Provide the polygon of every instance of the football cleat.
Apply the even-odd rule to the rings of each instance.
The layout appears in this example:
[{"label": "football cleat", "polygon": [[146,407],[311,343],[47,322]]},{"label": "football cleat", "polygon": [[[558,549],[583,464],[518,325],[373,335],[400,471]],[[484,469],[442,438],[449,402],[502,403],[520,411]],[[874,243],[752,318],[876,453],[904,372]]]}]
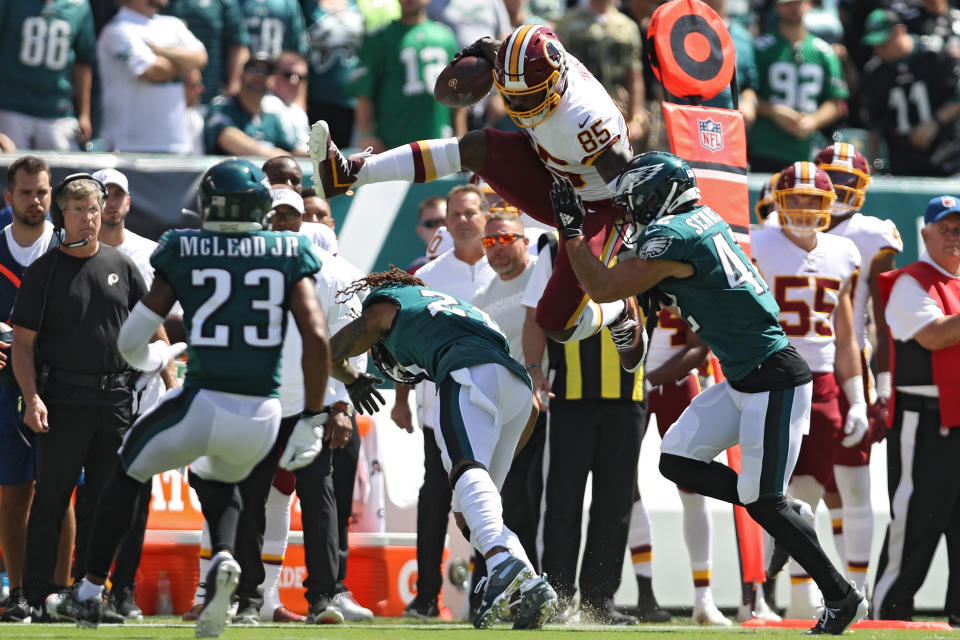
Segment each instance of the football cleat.
[{"label": "football cleat", "polygon": [[697,602],[694,607],[692,616],[694,623],[703,626],[732,626],[731,620],[724,616],[711,599],[706,599],[703,601]]},{"label": "football cleat", "polygon": [[417,619],[423,621],[428,621],[429,619],[438,617],[440,613],[438,606],[438,602],[436,597],[428,602],[424,602],[420,600],[418,594],[406,607],[402,612],[403,617]]},{"label": "football cleat", "polygon": [[313,179],[314,188],[320,197],[328,199],[347,192],[355,182],[369,152],[364,152],[344,157],[331,138],[328,124],[323,120],[319,120],[312,125],[309,137],[308,146],[314,170]]},{"label": "football cleat", "polygon": [[71,588],[51,594],[46,598],[46,610],[51,619],[58,621],[75,621],[79,627],[96,629],[103,618],[104,601],[102,597],[96,597],[81,601],[77,600],[78,583]]},{"label": "football cleat", "polygon": [[297,622],[302,623],[307,621],[306,616],[293,612],[283,606],[279,606],[273,611],[272,618],[273,622],[280,623],[284,623]]},{"label": "football cleat", "polygon": [[483,597],[474,617],[473,623],[476,628],[489,628],[501,617],[506,617],[509,613],[509,607],[511,596],[526,581],[535,577],[529,567],[521,560],[512,556],[490,570],[489,575],[486,580],[477,585],[478,590],[485,584]]},{"label": "football cleat", "polygon": [[231,617],[232,596],[238,584],[241,571],[239,564],[231,556],[218,554],[214,558],[206,578],[207,591],[203,608],[197,619],[195,630],[195,638],[212,638],[219,637],[229,622]]},{"label": "football cleat", "polygon": [[550,586],[546,575],[542,575],[538,580],[527,592],[522,594],[519,607],[514,619],[513,629],[540,629],[547,620],[559,611],[560,605],[556,591]]},{"label": "football cleat", "polygon": [[807,631],[807,635],[819,635],[823,634],[840,635],[849,625],[862,619],[867,616],[869,609],[866,598],[852,586],[850,591],[846,597],[839,601],[824,603],[823,611],[816,625]]}]

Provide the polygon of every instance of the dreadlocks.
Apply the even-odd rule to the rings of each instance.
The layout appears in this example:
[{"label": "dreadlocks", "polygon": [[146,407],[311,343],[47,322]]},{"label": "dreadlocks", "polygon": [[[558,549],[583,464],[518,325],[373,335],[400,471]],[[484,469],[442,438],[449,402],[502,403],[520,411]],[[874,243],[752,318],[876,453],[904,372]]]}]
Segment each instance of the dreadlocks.
[{"label": "dreadlocks", "polygon": [[398,268],[391,264],[389,271],[373,273],[361,279],[355,281],[345,289],[338,292],[338,297],[342,296],[344,299],[366,289],[373,289],[384,284],[392,283],[413,286],[426,286],[424,282],[418,278]]}]

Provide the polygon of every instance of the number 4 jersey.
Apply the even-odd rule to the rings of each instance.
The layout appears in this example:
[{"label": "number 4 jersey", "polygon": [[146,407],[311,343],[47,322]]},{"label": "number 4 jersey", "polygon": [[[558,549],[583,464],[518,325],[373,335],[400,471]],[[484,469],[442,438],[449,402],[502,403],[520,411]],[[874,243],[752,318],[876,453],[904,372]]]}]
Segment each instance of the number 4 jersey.
[{"label": "number 4 jersey", "polygon": [[787,346],[788,342],[777,320],[778,308],[766,284],[733,238],[729,225],[709,207],[700,206],[688,212],[660,217],[647,227],[637,243],[639,259],[666,259],[690,263],[695,269],[694,275],[685,279],[667,278],[657,285],[680,310],[681,317],[720,360],[727,377],[735,381],[745,377],[770,356]]},{"label": "number 4 jersey", "polygon": [[413,372],[424,372],[438,385],[453,371],[467,367],[487,363],[500,364],[512,371],[532,389],[532,383],[524,368],[510,356],[508,342],[495,322],[485,312],[455,297],[420,286],[395,284],[386,284],[374,289],[364,301],[364,308],[379,302],[390,302],[399,307],[389,334],[382,341],[400,365]]},{"label": "number 4 jersey", "polygon": [[189,343],[189,362],[184,385],[230,393],[269,397],[277,396],[280,379],[280,360],[291,290],[298,281],[319,271],[321,263],[305,236],[288,232],[259,231],[239,234],[229,234],[195,230],[171,230],[164,234],[151,258],[156,273],[170,283],[184,310],[184,321]]},{"label": "number 4 jersey", "polygon": [[813,372],[829,372],[834,370],[835,350],[834,310],[839,299],[839,293],[849,281],[855,289],[860,262],[859,252],[852,241],[844,237],[822,233],[817,233],[817,246],[809,252],[795,244],[780,229],[773,228],[754,231],[751,240],[754,259],[780,308],[780,322],[790,342],[797,350]]}]

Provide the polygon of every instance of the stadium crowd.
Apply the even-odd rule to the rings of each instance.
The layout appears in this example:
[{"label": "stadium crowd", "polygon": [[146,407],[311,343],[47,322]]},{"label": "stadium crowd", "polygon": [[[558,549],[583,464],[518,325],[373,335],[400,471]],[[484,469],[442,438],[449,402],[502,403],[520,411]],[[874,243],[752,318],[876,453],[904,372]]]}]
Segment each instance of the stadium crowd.
[{"label": "stadium crowd", "polygon": [[[424,620],[440,616],[440,555],[450,510],[475,550],[471,618],[480,629],[506,617],[519,629],[577,620],[617,626],[671,620],[654,595],[650,523],[636,478],[640,447],[651,414],[663,439],[660,471],[679,488],[694,589],[693,620],[700,625],[731,625],[711,593],[711,496],[744,508],[766,531],[765,582],[746,585],[737,620],[809,619],[816,633],[839,633],[865,614],[907,621],[941,535],[955,560],[960,486],[949,470],[960,427],[955,360],[960,356],[960,198],[938,195],[925,209],[921,260],[897,269],[903,243],[894,223],[863,214],[872,174],[952,176],[960,172],[960,11],[945,0],[870,2],[705,0],[725,20],[736,45],[738,87],[705,103],[742,112],[752,170],[774,173],[759,198],[749,258],[723,219],[702,202],[695,172],[669,149],[660,102],[675,102],[652,73],[646,35],[656,1],[564,0],[68,0],[0,2],[0,150],[21,153],[7,171],[8,221],[0,240],[0,312],[14,329],[0,336],[0,428],[0,542],[8,584],[1,621],[69,620],[93,626],[139,618],[134,589],[152,475],[187,463],[206,518],[195,604],[183,617],[197,620],[197,637],[216,637],[226,623],[370,621],[374,614],[349,591],[347,534],[360,446],[355,415],[382,405],[365,353],[398,390],[390,418],[403,429],[423,428],[425,468],[417,516],[418,591],[403,615]],[[124,228],[132,196],[126,176],[114,169],[70,176],[57,186],[36,149],[245,156],[212,163],[199,186],[201,240],[190,253],[190,231],[169,231],[159,245]],[[426,254],[407,270],[364,275],[339,254],[327,200],[362,185],[393,180],[421,182],[469,170],[471,182],[422,203],[416,226]],[[434,100],[433,85],[451,59],[483,56],[495,67],[495,90],[472,108],[450,109]],[[293,613],[279,600],[278,583],[294,489],[303,508],[308,616]],[[207,260],[203,242],[275,242],[269,230],[299,234],[275,280],[240,260],[229,269]],[[867,582],[874,522],[869,469],[871,446],[887,438],[891,519],[872,585]],[[237,274],[247,289],[264,281],[271,297],[207,327],[218,308],[244,302],[219,289]],[[821,500],[830,511],[840,568],[829,561],[810,522]],[[628,550],[639,591],[637,607],[618,608],[613,601]],[[241,451],[221,430],[231,421],[270,438]],[[943,614],[960,627],[960,569],[951,572]],[[256,354],[257,374],[219,376],[239,354]],[[589,474],[594,491],[579,572],[581,506]],[[745,461],[737,474],[713,457],[739,442]],[[787,569],[790,603],[774,602],[776,578]],[[189,347],[185,381],[178,381],[172,359]],[[75,305],[93,300],[104,319],[79,313]],[[244,326],[246,314],[266,311],[271,322]],[[310,187],[295,157],[311,157]],[[84,332],[98,337],[78,353]]]}]

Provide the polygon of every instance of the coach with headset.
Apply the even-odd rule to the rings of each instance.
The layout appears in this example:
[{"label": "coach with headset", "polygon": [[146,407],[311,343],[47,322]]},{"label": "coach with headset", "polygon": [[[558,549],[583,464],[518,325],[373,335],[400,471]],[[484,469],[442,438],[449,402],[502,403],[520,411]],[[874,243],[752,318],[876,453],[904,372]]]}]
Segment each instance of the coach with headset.
[{"label": "coach with headset", "polygon": [[[147,289],[135,264],[117,250],[97,241],[107,189],[87,173],[70,175],[54,190],[51,215],[54,226],[63,233],[61,245],[36,260],[24,273],[11,318],[14,329],[12,351],[13,369],[23,395],[25,424],[38,434],[37,486],[29,518],[24,575],[24,591],[29,604],[39,613],[47,595],[54,590],[53,573],[62,517],[80,472],[84,471],[89,500],[85,501],[85,512],[95,509],[106,483],[113,471],[123,431],[130,426],[132,391],[136,376],[117,350],[117,338],[121,326]],[[90,540],[78,529],[91,527],[92,513],[77,513],[78,541]],[[84,571],[87,549],[77,548],[77,569]]]}]

